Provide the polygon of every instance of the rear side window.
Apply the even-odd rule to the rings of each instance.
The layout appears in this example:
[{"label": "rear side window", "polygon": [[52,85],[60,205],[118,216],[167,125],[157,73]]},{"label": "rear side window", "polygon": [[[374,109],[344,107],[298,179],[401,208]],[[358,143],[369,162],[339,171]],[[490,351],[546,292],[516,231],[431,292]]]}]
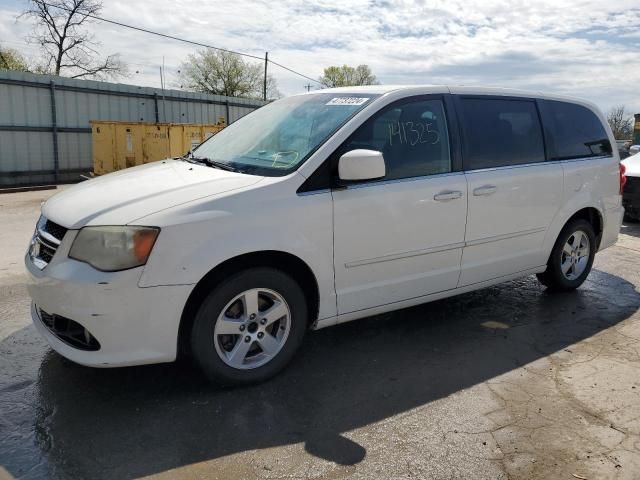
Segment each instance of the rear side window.
[{"label": "rear side window", "polygon": [[460,98],[464,144],[464,163],[467,170],[497,167],[540,162],[545,160],[544,144],[541,126],[535,102],[530,100],[521,100],[486,98]]},{"label": "rear side window", "polygon": [[557,101],[545,101],[545,124],[550,142],[551,160],[558,160],[600,156],[611,156],[612,150],[608,136],[602,124],[596,115],[589,109],[580,105]]}]

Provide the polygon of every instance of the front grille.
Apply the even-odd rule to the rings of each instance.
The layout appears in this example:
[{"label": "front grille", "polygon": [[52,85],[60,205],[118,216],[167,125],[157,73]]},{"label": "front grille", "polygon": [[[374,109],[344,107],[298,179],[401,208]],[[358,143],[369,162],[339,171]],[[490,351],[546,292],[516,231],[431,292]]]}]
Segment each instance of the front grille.
[{"label": "front grille", "polygon": [[40,246],[40,251],[38,257],[42,260],[48,264],[52,259],[56,251],[56,248],[48,245],[49,244],[41,243]]},{"label": "front grille", "polygon": [[34,263],[38,268],[42,269],[51,262],[60,244],[68,229],[57,224],[41,216],[37,223],[36,230],[33,237],[29,253]]},{"label": "front grille", "polygon": [[50,314],[41,309],[38,309],[39,316],[42,322],[49,331],[59,339],[68,345],[77,349],[87,351],[96,351],[100,349],[100,343],[88,330],[78,323],[68,318],[53,314]]},{"label": "front grille", "polygon": [[50,220],[46,219],[43,230],[58,240],[61,241],[68,229],[59,225],[55,223]]}]

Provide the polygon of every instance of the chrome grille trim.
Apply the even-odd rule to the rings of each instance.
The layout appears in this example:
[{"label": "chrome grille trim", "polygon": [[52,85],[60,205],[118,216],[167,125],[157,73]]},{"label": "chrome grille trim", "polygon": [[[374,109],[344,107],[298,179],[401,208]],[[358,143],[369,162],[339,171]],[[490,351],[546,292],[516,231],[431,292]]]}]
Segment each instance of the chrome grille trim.
[{"label": "chrome grille trim", "polygon": [[55,246],[55,248],[60,245],[61,241],[56,238],[45,231],[38,228],[37,232],[39,237],[43,240]]},{"label": "chrome grille trim", "polygon": [[40,216],[29,248],[29,256],[36,267],[41,270],[45,268],[52,260],[66,233],[67,229],[50,221],[43,216]]}]

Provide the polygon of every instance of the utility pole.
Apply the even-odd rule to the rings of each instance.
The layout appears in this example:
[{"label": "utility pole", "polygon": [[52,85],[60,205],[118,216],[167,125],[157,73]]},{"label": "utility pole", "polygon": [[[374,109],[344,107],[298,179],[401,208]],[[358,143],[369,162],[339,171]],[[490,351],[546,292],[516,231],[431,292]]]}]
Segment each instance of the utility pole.
[{"label": "utility pole", "polygon": [[165,93],[165,88],[164,67],[164,55],[163,57],[162,64],[163,65],[159,67],[160,72],[160,76],[162,95],[162,101],[163,119],[166,123],[166,114]]},{"label": "utility pole", "polygon": [[263,93],[263,100],[266,101],[267,99],[267,77],[268,57],[268,52],[265,52],[264,76]]},{"label": "utility pole", "polygon": [[304,85],[304,88],[306,88],[307,92],[310,92],[310,90],[312,86],[309,82],[307,85]]}]

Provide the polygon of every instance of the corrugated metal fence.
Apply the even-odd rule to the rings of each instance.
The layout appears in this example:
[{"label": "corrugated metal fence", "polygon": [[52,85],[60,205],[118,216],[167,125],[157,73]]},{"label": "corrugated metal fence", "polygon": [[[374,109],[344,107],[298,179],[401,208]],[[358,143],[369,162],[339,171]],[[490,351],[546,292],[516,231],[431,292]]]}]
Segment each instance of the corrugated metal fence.
[{"label": "corrugated metal fence", "polygon": [[91,131],[89,121],[94,120],[163,122],[180,123],[215,123],[222,118],[229,124],[265,103],[261,101],[172,90],[165,90],[129,85],[7,71],[0,71],[0,187],[4,187],[74,181],[92,170]]}]

